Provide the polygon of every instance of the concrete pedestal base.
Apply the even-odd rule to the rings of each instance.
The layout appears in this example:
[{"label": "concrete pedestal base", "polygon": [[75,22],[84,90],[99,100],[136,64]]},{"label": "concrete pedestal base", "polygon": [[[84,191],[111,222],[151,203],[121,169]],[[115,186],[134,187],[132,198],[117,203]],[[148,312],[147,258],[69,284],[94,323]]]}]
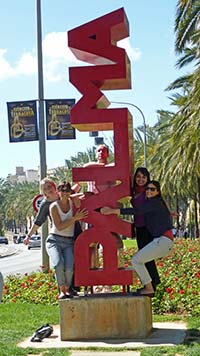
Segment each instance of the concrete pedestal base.
[{"label": "concrete pedestal base", "polygon": [[60,318],[61,340],[89,340],[112,339],[121,339],[146,338],[152,330],[152,316],[151,299],[148,297],[139,297],[128,294],[124,295],[120,294],[115,295],[111,294],[101,295],[94,295],[66,300],[60,300]]}]

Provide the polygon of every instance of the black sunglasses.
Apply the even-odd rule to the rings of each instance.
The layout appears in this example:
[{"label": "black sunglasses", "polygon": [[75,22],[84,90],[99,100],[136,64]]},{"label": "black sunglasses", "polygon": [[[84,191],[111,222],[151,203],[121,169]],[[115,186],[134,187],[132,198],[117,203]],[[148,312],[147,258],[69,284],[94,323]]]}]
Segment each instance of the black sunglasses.
[{"label": "black sunglasses", "polygon": [[149,190],[153,192],[157,190],[157,188],[152,187],[148,187],[148,186],[144,189]]},{"label": "black sunglasses", "polygon": [[58,187],[58,191],[65,192],[71,192],[71,187],[70,187],[67,185],[63,185]]}]

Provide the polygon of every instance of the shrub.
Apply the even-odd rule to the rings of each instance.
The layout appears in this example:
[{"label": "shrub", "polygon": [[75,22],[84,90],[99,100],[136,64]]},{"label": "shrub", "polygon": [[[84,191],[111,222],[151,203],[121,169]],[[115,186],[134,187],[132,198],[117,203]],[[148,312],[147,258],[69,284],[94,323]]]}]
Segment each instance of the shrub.
[{"label": "shrub", "polygon": [[186,313],[195,316],[200,315],[200,265],[199,261],[200,249],[200,242],[198,239],[194,240],[176,239],[172,253],[167,257],[156,262],[162,281],[162,282],[157,291],[156,296],[153,300],[153,309],[155,313],[171,312],[172,313]]},{"label": "shrub", "polygon": [[[194,240],[176,239],[172,253],[168,256],[157,261],[157,265],[162,282],[157,288],[156,294],[152,301],[153,312],[157,314],[172,313],[179,313],[196,316],[200,314],[200,268],[199,264],[200,248],[200,244],[198,239]],[[11,302],[15,302],[42,304],[57,304],[58,290],[57,284],[55,278],[54,273],[51,269],[48,273],[42,272],[22,275],[10,275],[5,279],[5,283],[3,301],[6,303]],[[131,263],[131,257],[135,252],[135,248],[128,248],[123,251],[120,258],[120,265],[127,268]],[[139,279],[135,279],[135,285],[130,289],[135,290],[140,284]],[[119,287],[114,286],[113,291],[119,291]]]},{"label": "shrub", "polygon": [[26,274],[22,277],[20,274],[8,276],[5,280],[4,290],[3,297],[3,302],[16,302],[42,304],[57,304],[58,290],[57,284],[55,278],[53,270],[49,270],[49,272],[43,272],[31,273],[30,275]]}]

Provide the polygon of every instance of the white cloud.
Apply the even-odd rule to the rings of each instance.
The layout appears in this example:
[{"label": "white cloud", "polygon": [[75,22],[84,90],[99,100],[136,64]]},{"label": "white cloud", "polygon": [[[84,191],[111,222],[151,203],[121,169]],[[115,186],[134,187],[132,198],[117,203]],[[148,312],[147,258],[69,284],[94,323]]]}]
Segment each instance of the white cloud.
[{"label": "white cloud", "polygon": [[[59,81],[65,78],[68,72],[67,65],[71,66],[74,65],[81,65],[79,61],[75,57],[68,47],[67,40],[67,32],[53,32],[47,34],[44,39],[42,44],[43,50],[43,64],[44,78],[49,81]],[[21,57],[13,67],[5,57],[8,50],[4,49],[0,49],[0,80],[4,80],[8,78],[20,75],[29,76],[36,75],[37,71],[37,58],[35,50],[31,52],[27,52],[23,53]],[[132,48],[128,38],[118,42],[118,46],[126,49],[128,55],[131,61],[139,60],[141,56],[140,50]]]},{"label": "white cloud", "polygon": [[69,50],[67,40],[67,32],[54,32],[46,35],[43,41],[43,48],[44,70],[44,74],[45,78],[49,81],[57,81],[61,80],[65,78],[68,72],[67,65],[71,65],[78,62],[73,53]]},{"label": "white cloud", "polygon": [[44,40],[43,41],[43,52],[45,57],[53,59],[54,58],[59,59],[59,61],[64,63],[68,62],[72,62],[76,61],[76,59],[68,47],[67,36],[67,32],[53,32],[46,35]]},{"label": "white cloud", "polygon": [[133,61],[139,60],[141,57],[141,53],[139,49],[140,48],[133,48],[131,45],[129,38],[126,38],[122,40],[117,43],[118,47],[121,47],[125,49],[127,53],[130,60]]},{"label": "white cloud", "polygon": [[37,61],[35,55],[29,52],[25,53],[24,53],[17,64],[16,68],[15,69],[16,75],[22,75],[29,76],[33,75],[37,73]]},{"label": "white cloud", "polygon": [[14,70],[9,63],[5,58],[7,51],[6,49],[0,49],[0,80],[4,80],[8,78],[13,76],[14,74]]}]

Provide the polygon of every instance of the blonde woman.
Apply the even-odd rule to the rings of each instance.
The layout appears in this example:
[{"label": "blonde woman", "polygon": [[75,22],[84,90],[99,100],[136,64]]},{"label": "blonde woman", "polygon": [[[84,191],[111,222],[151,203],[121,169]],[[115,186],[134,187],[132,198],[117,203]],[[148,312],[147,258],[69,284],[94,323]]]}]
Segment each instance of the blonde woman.
[{"label": "blonde woman", "polygon": [[47,219],[49,215],[49,210],[50,204],[58,199],[58,194],[56,188],[56,184],[49,178],[45,177],[44,179],[40,181],[40,190],[44,197],[41,203],[37,214],[30,229],[29,230],[27,235],[23,242],[27,245],[32,235],[36,233],[40,226],[44,225],[43,224]]},{"label": "blonde woman", "polygon": [[72,281],[74,270],[74,236],[75,222],[87,217],[88,213],[86,209],[80,210],[80,201],[78,197],[74,198],[71,198],[71,192],[72,192],[70,183],[66,182],[58,183],[57,190],[59,199],[51,204],[50,209],[50,214],[52,221],[52,226],[50,232],[50,234],[47,239],[46,244],[47,253],[49,254],[51,262],[55,270],[56,277],[60,293],[58,299],[72,298],[73,296],[70,292],[70,286]]}]

